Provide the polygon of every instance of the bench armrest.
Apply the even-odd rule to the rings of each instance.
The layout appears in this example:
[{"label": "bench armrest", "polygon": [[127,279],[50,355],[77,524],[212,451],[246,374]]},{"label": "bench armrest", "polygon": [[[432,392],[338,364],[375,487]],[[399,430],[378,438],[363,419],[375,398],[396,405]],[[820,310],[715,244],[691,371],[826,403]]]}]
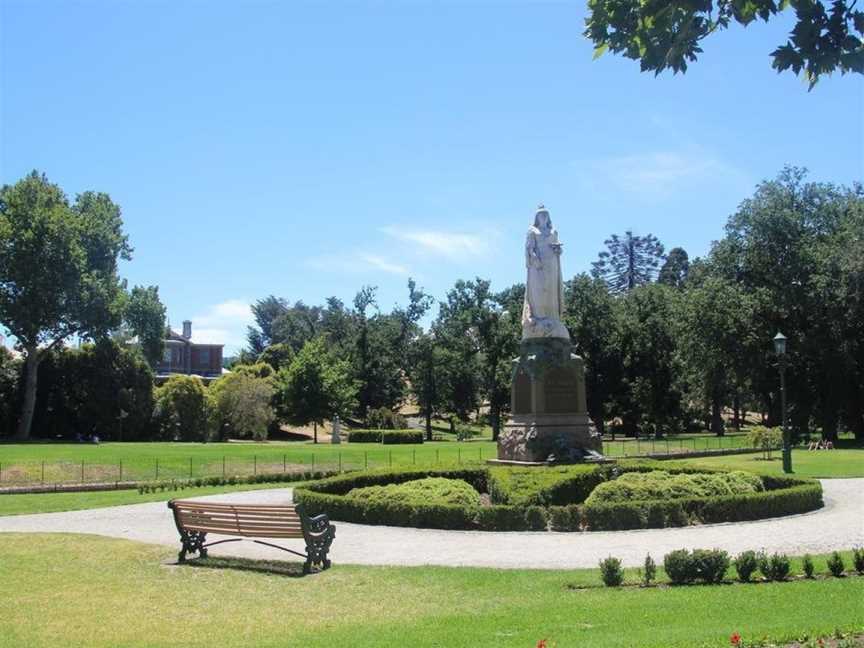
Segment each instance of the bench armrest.
[{"label": "bench armrest", "polygon": [[331,525],[327,515],[322,513],[316,516],[308,518],[309,531],[315,534],[325,533]]}]

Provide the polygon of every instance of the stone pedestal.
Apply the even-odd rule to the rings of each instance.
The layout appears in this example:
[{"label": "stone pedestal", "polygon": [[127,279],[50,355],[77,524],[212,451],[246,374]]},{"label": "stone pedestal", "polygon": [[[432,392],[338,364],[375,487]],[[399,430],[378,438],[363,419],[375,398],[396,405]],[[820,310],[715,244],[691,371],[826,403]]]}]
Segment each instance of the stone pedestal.
[{"label": "stone pedestal", "polygon": [[601,458],[602,441],[588,416],[586,404],[584,365],[582,358],[573,353],[569,338],[529,338],[522,341],[519,357],[513,361],[514,366],[511,393],[511,417],[505,425],[498,440],[498,460],[510,462],[574,462]]}]

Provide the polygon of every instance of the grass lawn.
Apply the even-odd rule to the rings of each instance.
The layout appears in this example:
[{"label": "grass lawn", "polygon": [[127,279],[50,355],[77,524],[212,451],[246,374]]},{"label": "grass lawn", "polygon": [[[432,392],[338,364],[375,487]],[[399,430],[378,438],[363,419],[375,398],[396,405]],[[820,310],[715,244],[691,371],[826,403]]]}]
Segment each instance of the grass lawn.
[{"label": "grass lawn", "polygon": [[191,497],[241,491],[291,487],[291,482],[215,486],[184,489],[179,490],[140,494],[137,489],[107,491],[43,493],[33,494],[8,494],[0,495],[0,516],[56,512],[89,509],[161,501],[177,498]]},{"label": "grass lawn", "polygon": [[[864,449],[843,449],[812,451],[801,449],[794,449],[792,455],[792,467],[795,475],[805,477],[834,478],[864,477]],[[725,468],[748,471],[756,473],[782,475],[782,467],[781,452],[772,452],[772,460],[763,460],[761,454],[733,455],[690,459],[685,462],[677,460],[668,462],[672,464],[684,463],[715,468]]]},{"label": "grass lawn", "polygon": [[[0,444],[0,484],[92,482],[111,482],[121,480],[183,479],[193,477],[221,475],[248,475],[302,469],[350,469],[394,466],[455,464],[482,461],[497,456],[496,444],[488,440],[474,440],[467,442],[445,441],[412,445],[350,444],[331,445],[306,442],[231,443],[172,443],[168,442],[83,444],[53,443]],[[743,435],[719,437],[695,435],[691,437],[656,441],[622,440],[604,442],[604,454],[615,457],[657,452],[742,447],[747,440]]]},{"label": "grass lawn", "polygon": [[223,474],[223,466],[227,475],[250,475],[256,472],[279,472],[285,469],[337,469],[385,467],[391,465],[423,465],[477,461],[496,457],[496,444],[490,441],[454,442],[447,441],[410,445],[352,444],[335,445],[289,442],[251,443],[104,443],[99,445],[52,443],[0,444],[0,484],[42,481],[42,462],[45,462],[45,482],[112,481],[122,479],[143,480],[184,478]]},{"label": "grass lawn", "polygon": [[[335,565],[329,572],[299,578],[299,564],[211,559],[202,566],[172,566],[172,549],[95,536],[2,534],[0,592],[7,614],[0,615],[0,646],[212,646],[217,637],[219,646],[281,646],[374,648],[391,646],[532,647],[544,637],[554,646],[729,646],[729,636],[737,630],[745,640],[761,638],[788,639],[864,629],[864,578],[856,577],[772,584],[610,589],[598,587],[597,570],[545,571],[450,568],[390,568]],[[824,559],[817,558],[817,570],[825,571]]]}]

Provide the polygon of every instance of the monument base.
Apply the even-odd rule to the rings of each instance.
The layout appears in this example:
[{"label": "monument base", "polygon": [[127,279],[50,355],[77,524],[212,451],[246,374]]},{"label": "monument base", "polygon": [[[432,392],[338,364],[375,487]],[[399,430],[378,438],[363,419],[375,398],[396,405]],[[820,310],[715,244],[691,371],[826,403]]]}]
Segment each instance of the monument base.
[{"label": "monument base", "polygon": [[602,441],[593,424],[587,414],[518,414],[512,416],[504,426],[498,441],[498,460],[507,462],[550,463],[566,463],[602,460]]}]

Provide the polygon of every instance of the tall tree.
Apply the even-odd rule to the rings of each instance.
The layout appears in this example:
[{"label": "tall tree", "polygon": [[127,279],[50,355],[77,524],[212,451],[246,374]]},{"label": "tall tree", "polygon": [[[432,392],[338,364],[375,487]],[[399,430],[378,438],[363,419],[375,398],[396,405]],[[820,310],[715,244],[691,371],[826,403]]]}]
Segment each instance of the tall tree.
[{"label": "tall tree", "polygon": [[347,361],[334,357],[323,338],[319,337],[306,343],[287,369],[283,369],[277,374],[276,383],[277,413],[281,419],[296,425],[314,424],[314,439],[317,444],[317,427],[337,414],[344,416],[351,411],[357,390],[351,378],[351,370]]},{"label": "tall tree", "polygon": [[25,357],[24,399],[17,431],[18,438],[27,439],[30,434],[36,398],[38,367],[45,354],[73,336],[97,339],[105,336],[121,323],[124,298],[124,286],[117,274],[118,258],[131,259],[132,250],[123,231],[120,209],[105,193],[86,192],[77,196],[72,206],[59,186],[50,183],[45,175],[35,171],[13,185],[5,185],[0,191],[0,322],[18,340]]},{"label": "tall tree", "polygon": [[744,370],[740,361],[740,350],[751,348],[756,341],[752,339],[753,302],[750,296],[737,284],[714,277],[708,277],[686,290],[680,302],[678,325],[679,349],[690,375],[690,381],[698,397],[710,406],[711,431],[721,437],[724,433],[724,423],[722,417],[722,409],[737,385],[741,384],[741,374]]},{"label": "tall tree", "polygon": [[806,182],[806,170],[787,166],[774,180],[761,183],[752,197],[745,200],[726,225],[726,237],[713,246],[709,261],[711,271],[730,281],[737,282],[755,301],[751,325],[755,338],[762,342],[759,353],[753,354],[748,363],[749,381],[763,402],[772,423],[779,423],[779,384],[775,360],[769,351],[771,338],[780,329],[789,339],[787,382],[790,423],[795,434],[807,432],[814,418],[828,439],[836,436],[839,421],[847,409],[844,400],[848,385],[857,385],[861,365],[854,360],[857,335],[860,297],[856,297],[856,265],[843,253],[856,249],[855,241],[860,237],[861,212],[864,199],[860,186],[844,188],[829,184]]},{"label": "tall tree", "polygon": [[709,35],[735,24],[746,26],[758,20],[768,22],[790,6],[795,10],[797,20],[786,43],[780,45],[771,53],[773,67],[779,72],[791,69],[796,75],[803,74],[811,89],[823,75],[834,71],[864,73],[864,12],[856,8],[857,0],[833,0],[829,3],[818,0],[725,0],[650,2],[642,0],[589,0],[585,34],[595,45],[595,58],[609,50],[640,62],[642,71],[652,71],[656,74],[670,68],[675,72],[685,72],[689,62],[694,62],[702,52],[701,41]]},{"label": "tall tree", "polygon": [[640,285],[652,282],[661,263],[664,259],[664,248],[657,238],[650,234],[643,236],[634,235],[629,229],[621,238],[616,233],[604,242],[607,250],[600,252],[597,261],[592,264],[592,276],[604,279],[612,292],[619,293],[629,291]]},{"label": "tall tree", "polygon": [[283,299],[271,295],[263,299],[258,300],[255,304],[251,305],[251,309],[257,328],[251,326],[247,328],[247,339],[251,353],[255,356],[260,355],[266,347],[274,343],[274,326],[276,321],[287,312],[288,308],[287,302]]},{"label": "tall tree", "polygon": [[151,367],[155,367],[161,359],[163,353],[166,322],[166,309],[159,297],[157,286],[134,286],[129,296],[124,313],[125,323],[138,338],[141,350]]},{"label": "tall tree", "polygon": [[669,253],[660,270],[657,281],[664,284],[677,288],[682,288],[688,276],[690,267],[689,258],[687,253],[683,248],[675,247]]},{"label": "tall tree", "polygon": [[600,279],[593,279],[586,274],[579,274],[565,285],[565,321],[578,351],[585,363],[587,408],[593,422],[602,435],[605,430],[605,421],[613,415],[612,404],[622,389],[622,358],[619,345],[619,324],[621,303],[610,292],[605,282]]}]

